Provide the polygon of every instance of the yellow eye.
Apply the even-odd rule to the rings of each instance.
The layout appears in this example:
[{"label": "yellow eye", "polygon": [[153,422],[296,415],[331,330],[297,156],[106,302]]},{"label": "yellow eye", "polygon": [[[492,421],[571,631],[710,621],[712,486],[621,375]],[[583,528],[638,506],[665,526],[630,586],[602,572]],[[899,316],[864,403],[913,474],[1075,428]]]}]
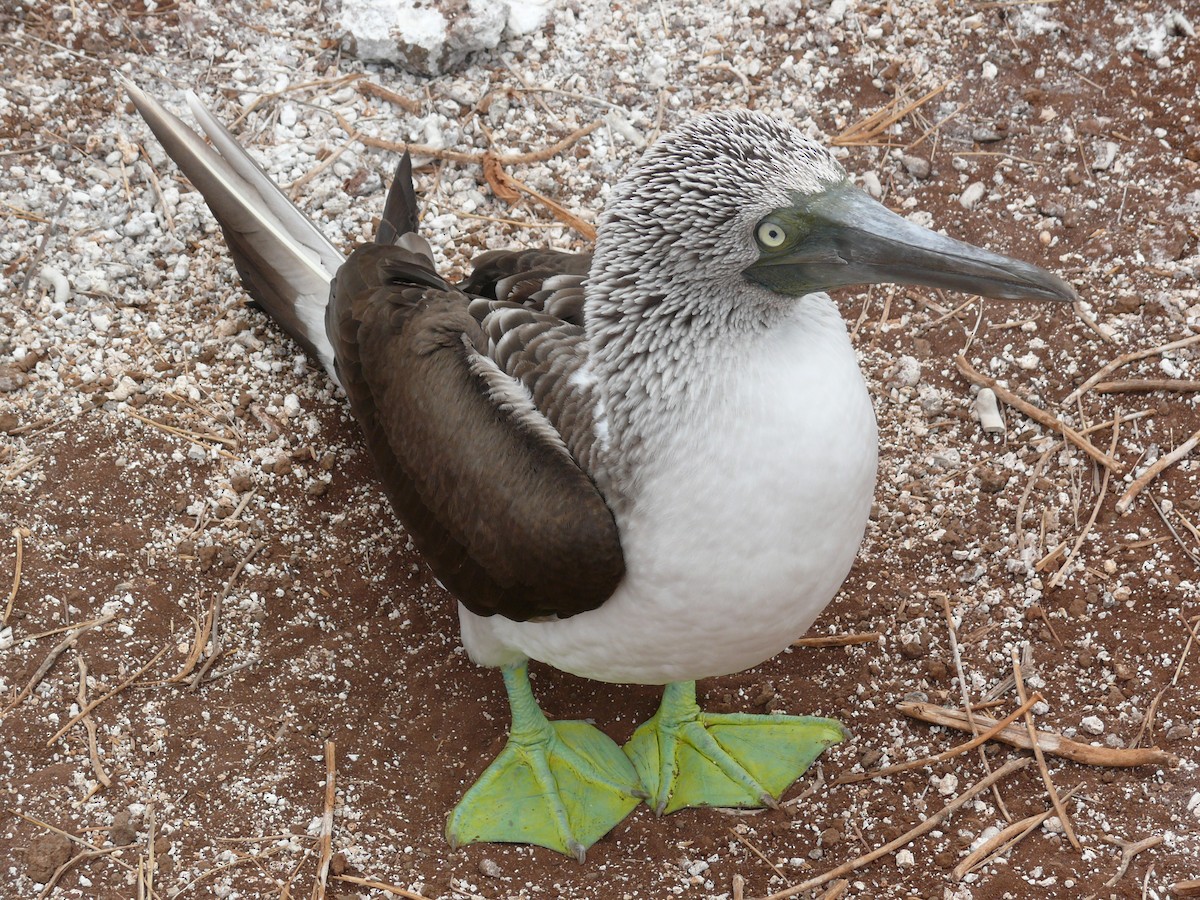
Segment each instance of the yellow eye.
[{"label": "yellow eye", "polygon": [[758,240],[764,247],[771,248],[776,248],[782,245],[786,240],[787,236],[783,227],[776,223],[767,221],[760,223],[757,229],[757,236]]}]

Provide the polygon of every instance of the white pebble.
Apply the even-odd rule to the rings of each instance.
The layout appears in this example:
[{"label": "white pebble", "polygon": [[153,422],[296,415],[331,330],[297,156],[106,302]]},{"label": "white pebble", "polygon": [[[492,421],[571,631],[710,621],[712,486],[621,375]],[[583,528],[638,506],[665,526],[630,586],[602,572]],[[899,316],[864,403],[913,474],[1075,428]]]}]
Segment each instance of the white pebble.
[{"label": "white pebble", "polygon": [[998,67],[990,61],[986,61],[982,64],[981,71],[982,78],[986,80],[994,80],[998,74]]},{"label": "white pebble", "polygon": [[879,200],[882,196],[882,186],[878,175],[873,171],[867,171],[862,176],[863,188],[874,198]]},{"label": "white pebble", "polygon": [[960,205],[966,209],[973,209],[983,197],[985,190],[984,184],[980,181],[976,181],[969,185],[962,193],[959,198]]},{"label": "white pebble", "polygon": [[1088,716],[1082,720],[1080,726],[1082,730],[1092,735],[1101,735],[1104,731],[1104,723],[1098,716]]},{"label": "white pebble", "polygon": [[898,867],[903,868],[911,867],[915,865],[915,858],[913,852],[907,849],[902,849],[896,853],[896,863]]},{"label": "white pebble", "polygon": [[941,796],[949,796],[953,794],[957,791],[959,783],[958,777],[954,773],[949,773],[939,779],[935,776],[931,778],[931,782]]},{"label": "white pebble", "polygon": [[1004,421],[1000,411],[998,402],[995,392],[990,388],[982,388],[977,395],[975,401],[975,411],[983,431],[988,434],[1003,434],[1005,430]]}]

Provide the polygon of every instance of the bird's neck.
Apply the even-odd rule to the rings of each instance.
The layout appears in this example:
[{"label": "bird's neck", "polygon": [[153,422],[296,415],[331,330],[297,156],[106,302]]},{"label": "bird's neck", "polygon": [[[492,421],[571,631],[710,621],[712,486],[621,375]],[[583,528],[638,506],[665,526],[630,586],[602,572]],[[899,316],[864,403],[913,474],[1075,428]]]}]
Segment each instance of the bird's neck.
[{"label": "bird's neck", "polygon": [[746,390],[746,379],[754,377],[767,347],[773,357],[785,343],[784,354],[805,354],[806,346],[842,346],[852,356],[841,317],[826,296],[818,300],[781,298],[748,284],[719,292],[702,285],[692,285],[688,291],[666,291],[650,300],[643,284],[636,298],[623,298],[619,292],[589,293],[586,314],[589,343],[589,368],[596,385],[596,419],[599,437],[593,475],[614,508],[634,501],[639,490],[636,475],[676,455],[688,454],[698,423],[724,418],[724,409]]}]

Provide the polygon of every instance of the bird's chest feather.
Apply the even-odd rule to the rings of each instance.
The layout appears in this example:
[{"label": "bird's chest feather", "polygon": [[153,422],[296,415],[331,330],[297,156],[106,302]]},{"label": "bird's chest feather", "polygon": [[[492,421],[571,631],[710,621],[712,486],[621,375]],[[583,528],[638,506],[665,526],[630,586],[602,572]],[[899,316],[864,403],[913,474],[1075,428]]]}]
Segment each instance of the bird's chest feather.
[{"label": "bird's chest feather", "polygon": [[694,389],[676,411],[674,427],[661,428],[643,457],[644,470],[633,503],[619,517],[628,570],[626,589],[655,595],[658,601],[687,608],[693,617],[708,605],[726,610],[740,605],[794,624],[811,616],[799,606],[823,607],[843,579],[861,540],[874,486],[877,440],[873,409],[841,321],[826,300],[741,350]]}]

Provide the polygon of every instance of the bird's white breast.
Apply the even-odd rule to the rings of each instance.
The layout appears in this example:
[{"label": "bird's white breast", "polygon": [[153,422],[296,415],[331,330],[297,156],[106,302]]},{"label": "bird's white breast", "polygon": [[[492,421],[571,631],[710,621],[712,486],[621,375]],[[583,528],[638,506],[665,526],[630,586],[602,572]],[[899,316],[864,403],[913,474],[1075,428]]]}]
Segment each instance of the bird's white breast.
[{"label": "bird's white breast", "polygon": [[724,674],[753,666],[781,651],[808,628],[844,580],[861,541],[871,503],[876,469],[877,441],[874,413],[842,320],[828,297],[813,294],[799,303],[794,318],[734,351],[697,391],[649,436],[634,502],[618,518],[628,574],[615,594],[598,609],[565,620],[519,623],[495,617],[483,620],[463,611],[463,638],[473,658],[486,664],[503,664],[522,654],[585,677],[613,682],[662,683]]}]

